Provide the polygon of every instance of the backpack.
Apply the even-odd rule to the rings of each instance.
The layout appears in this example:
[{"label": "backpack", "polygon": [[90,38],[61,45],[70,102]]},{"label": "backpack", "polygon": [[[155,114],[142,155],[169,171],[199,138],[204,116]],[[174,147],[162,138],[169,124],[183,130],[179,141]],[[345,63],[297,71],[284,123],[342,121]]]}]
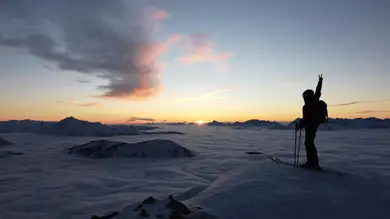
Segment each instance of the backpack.
[{"label": "backpack", "polygon": [[320,99],[317,103],[316,112],[316,117],[320,125],[322,123],[327,123],[328,121],[328,116],[327,103],[325,101],[321,100]]}]

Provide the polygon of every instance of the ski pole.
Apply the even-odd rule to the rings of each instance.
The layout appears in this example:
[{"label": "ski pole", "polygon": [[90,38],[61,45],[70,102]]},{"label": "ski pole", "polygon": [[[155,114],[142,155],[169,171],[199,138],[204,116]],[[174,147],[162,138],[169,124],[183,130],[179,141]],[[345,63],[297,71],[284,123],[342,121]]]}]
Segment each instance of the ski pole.
[{"label": "ski pole", "polygon": [[294,148],[294,167],[296,167],[296,159],[297,145],[297,123],[295,123],[295,139],[294,143],[295,141]]},{"label": "ski pole", "polygon": [[299,155],[300,151],[301,139],[301,134],[302,130],[300,128],[299,135],[298,149],[297,152],[297,163],[296,165],[298,168],[299,164]]}]

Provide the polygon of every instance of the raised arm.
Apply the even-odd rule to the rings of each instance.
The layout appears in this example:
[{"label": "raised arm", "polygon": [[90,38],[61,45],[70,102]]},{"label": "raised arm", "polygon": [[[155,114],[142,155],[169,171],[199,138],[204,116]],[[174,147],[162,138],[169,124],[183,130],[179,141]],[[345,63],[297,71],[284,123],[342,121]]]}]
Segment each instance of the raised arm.
[{"label": "raised arm", "polygon": [[319,100],[321,96],[322,84],[323,79],[322,74],[319,75],[319,79],[316,89],[315,93],[315,97],[318,101]]}]

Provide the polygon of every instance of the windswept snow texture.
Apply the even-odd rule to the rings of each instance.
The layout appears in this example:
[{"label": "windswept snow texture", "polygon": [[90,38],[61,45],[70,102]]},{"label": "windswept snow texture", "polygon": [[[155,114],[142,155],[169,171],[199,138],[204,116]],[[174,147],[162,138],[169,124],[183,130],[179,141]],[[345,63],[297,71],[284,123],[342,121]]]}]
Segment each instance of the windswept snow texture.
[{"label": "windswept snow texture", "polygon": [[[171,140],[193,151],[197,155],[190,159],[154,159],[113,157],[108,159],[87,159],[82,156],[73,156],[63,152],[73,146],[101,140],[101,137],[76,137],[45,135],[38,135],[31,133],[15,133],[3,134],[1,136],[14,144],[11,149],[24,154],[0,160],[0,218],[11,219],[27,218],[32,219],[52,218],[57,219],[87,219],[94,215],[102,216],[118,212],[113,219],[128,218],[142,218],[139,211],[127,211],[152,195],[160,207],[143,206],[151,218],[156,219],[158,214],[168,211],[164,206],[170,194],[194,212],[198,206],[205,217],[214,215],[222,219],[256,219],[260,218],[279,219],[293,218],[306,219],[347,219],[387,219],[390,213],[390,136],[387,130],[345,130],[341,132],[318,131],[317,144],[321,166],[349,173],[343,177],[318,173],[277,164],[269,159],[269,154],[291,162],[294,150],[294,132],[273,130],[235,130],[228,127],[194,126],[180,126],[185,135],[165,135],[165,140]],[[104,137],[106,141],[134,143],[153,140],[156,136],[150,135]],[[305,162],[305,150],[302,144],[300,162]],[[177,126],[164,126],[163,131],[173,131]],[[258,156],[245,154],[252,151],[261,152]]]},{"label": "windswept snow texture", "polygon": [[0,137],[0,146],[3,146],[12,145],[12,143]]},{"label": "windswept snow texture", "polygon": [[67,150],[69,154],[77,153],[87,157],[97,158],[118,157],[131,157],[154,158],[165,158],[188,157],[194,157],[193,153],[187,149],[170,140],[153,140],[129,144],[129,143],[110,141],[105,140],[95,141],[79,146],[73,147]]},{"label": "windswept snow texture", "polygon": [[[341,177],[284,166],[276,166],[272,163],[266,163],[264,162],[236,170],[218,179],[208,188],[192,199],[191,203],[206,206],[213,206],[214,212],[222,218],[226,219],[249,218],[309,218],[323,219],[338,218],[351,218],[355,219],[380,218],[385,218],[389,215],[390,211],[388,207],[390,200],[389,185],[382,181],[376,181],[372,179],[365,179],[360,176],[349,176]],[[381,191],[374,187],[387,188],[387,191]],[[236,211],[230,210],[231,208],[240,209]]]}]

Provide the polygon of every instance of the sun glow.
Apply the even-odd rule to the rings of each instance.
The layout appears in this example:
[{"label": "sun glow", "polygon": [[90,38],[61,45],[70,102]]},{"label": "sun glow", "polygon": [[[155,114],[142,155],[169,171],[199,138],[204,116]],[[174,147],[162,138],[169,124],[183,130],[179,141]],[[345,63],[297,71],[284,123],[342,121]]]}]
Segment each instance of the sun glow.
[{"label": "sun glow", "polygon": [[206,121],[200,120],[196,121],[195,123],[199,125],[204,125],[202,124],[206,123]]}]

